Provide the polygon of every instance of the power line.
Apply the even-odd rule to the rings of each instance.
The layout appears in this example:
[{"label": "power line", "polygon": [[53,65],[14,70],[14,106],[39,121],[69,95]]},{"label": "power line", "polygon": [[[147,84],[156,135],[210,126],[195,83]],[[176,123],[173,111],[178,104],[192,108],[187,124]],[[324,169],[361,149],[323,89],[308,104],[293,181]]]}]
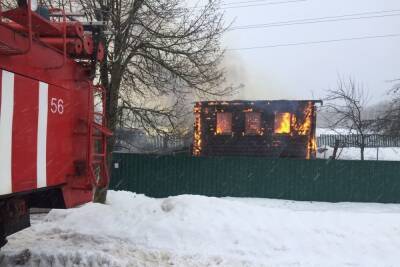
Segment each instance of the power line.
[{"label": "power line", "polygon": [[250,47],[234,48],[226,49],[227,51],[248,50],[262,49],[269,48],[286,47],[295,46],[308,45],[317,44],[330,43],[348,41],[362,40],[371,39],[385,38],[400,37],[400,33],[396,33],[394,34],[380,35],[370,36],[366,36],[349,38],[335,39],[328,40],[312,41],[298,42],[294,43],[278,44],[270,45],[258,46]]},{"label": "power line", "polygon": [[308,0],[288,0],[284,1],[279,1],[256,4],[244,5],[235,6],[221,7],[221,9],[229,9],[240,8],[255,7],[259,6],[276,5],[285,4],[301,2],[305,2]]},{"label": "power line", "polygon": [[[238,5],[236,6],[234,2],[223,4],[221,4],[221,9],[229,9],[240,8],[255,7],[260,6],[275,5],[288,4],[290,3],[305,2],[309,0],[290,0],[272,1],[256,0],[254,1],[246,1],[236,2],[239,4],[243,4],[257,2],[266,2],[264,3],[253,4],[245,5]],[[200,9],[208,6],[206,5],[204,6],[197,6],[187,7],[190,9]]]},{"label": "power line", "polygon": [[231,2],[225,2],[224,4],[224,2],[220,5],[224,6],[229,5],[246,4],[251,3],[266,2],[271,2],[271,0],[253,0],[249,1],[245,1]]},{"label": "power line", "polygon": [[232,30],[238,30],[253,29],[262,28],[279,27],[296,25],[313,24],[330,22],[345,21],[357,20],[368,19],[378,18],[391,17],[400,16],[400,12],[399,14],[394,14],[382,15],[370,16],[358,17],[350,18],[334,19],[315,21],[304,22],[294,23],[281,24],[267,25],[253,25],[250,27],[236,27],[229,29]]},{"label": "power line", "polygon": [[[233,27],[228,30],[233,30],[254,29],[259,28],[278,27],[296,25],[311,24],[329,22],[342,21],[357,20],[366,19],[379,18],[386,17],[399,16],[400,14],[390,14],[382,15],[386,13],[400,12],[400,8],[395,10],[388,10],[372,12],[357,13],[344,15],[332,16],[313,18],[306,19],[292,20],[259,24],[245,25]],[[370,15],[372,16],[365,16]]]}]

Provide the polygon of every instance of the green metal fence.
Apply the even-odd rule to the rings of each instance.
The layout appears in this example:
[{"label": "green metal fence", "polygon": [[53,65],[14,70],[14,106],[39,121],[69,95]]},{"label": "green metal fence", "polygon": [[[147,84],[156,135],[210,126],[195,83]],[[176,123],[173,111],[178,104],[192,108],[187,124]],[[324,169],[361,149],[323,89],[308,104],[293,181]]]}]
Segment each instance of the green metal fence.
[{"label": "green metal fence", "polygon": [[356,161],[322,160],[270,159],[255,157],[217,157],[213,158],[191,157],[183,155],[177,156],[158,156],[116,153],[114,157],[111,185],[111,189],[132,191],[154,197],[164,197],[182,194],[195,194],[220,197],[225,196],[244,197],[274,198],[295,200],[339,202],[347,201],[364,202],[400,203],[400,163],[387,161]]}]

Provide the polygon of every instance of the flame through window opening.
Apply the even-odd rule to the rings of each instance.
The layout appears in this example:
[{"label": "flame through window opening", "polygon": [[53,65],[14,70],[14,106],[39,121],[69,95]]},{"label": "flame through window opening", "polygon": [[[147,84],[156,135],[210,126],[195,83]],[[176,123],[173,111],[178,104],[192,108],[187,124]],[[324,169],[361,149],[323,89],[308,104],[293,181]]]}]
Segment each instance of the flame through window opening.
[{"label": "flame through window opening", "polygon": [[246,112],[245,115],[245,133],[248,134],[262,134],[261,127],[261,113],[257,112]]},{"label": "flame through window opening", "polygon": [[289,134],[291,131],[292,114],[288,112],[278,112],[276,113],[275,114],[275,123],[274,132],[278,134]]},{"label": "flame through window opening", "polygon": [[298,119],[295,114],[288,112],[279,112],[275,113],[275,134],[286,134],[295,135],[308,136],[307,147],[307,153],[306,158],[309,159],[313,155],[315,155],[317,145],[315,136],[312,131],[313,123],[313,119],[315,116],[315,111],[313,103],[309,102],[305,108],[303,112],[302,118]]},{"label": "flame through window opening", "polygon": [[313,114],[313,105],[312,103],[308,103],[307,107],[304,109],[303,114],[303,120],[301,121],[297,120],[296,116],[292,116],[292,127],[295,132],[299,135],[308,135],[311,133]]},{"label": "flame through window opening", "polygon": [[217,121],[216,134],[231,134],[232,132],[232,114],[227,112],[217,112]]}]

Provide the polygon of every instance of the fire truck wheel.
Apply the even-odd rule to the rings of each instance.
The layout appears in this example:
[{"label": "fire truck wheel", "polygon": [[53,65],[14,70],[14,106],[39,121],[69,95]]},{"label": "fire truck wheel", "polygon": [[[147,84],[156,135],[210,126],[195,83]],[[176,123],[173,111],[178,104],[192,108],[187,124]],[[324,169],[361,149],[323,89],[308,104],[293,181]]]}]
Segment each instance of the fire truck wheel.
[{"label": "fire truck wheel", "polygon": [[1,223],[0,226],[0,248],[4,246],[7,243],[6,234],[5,232],[3,223]]}]

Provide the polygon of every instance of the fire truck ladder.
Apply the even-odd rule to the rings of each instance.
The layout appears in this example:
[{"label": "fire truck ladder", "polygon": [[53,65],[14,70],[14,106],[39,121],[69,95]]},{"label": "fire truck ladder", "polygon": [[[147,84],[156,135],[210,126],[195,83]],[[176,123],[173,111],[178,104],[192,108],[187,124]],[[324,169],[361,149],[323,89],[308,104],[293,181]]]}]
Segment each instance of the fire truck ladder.
[{"label": "fire truck ladder", "polygon": [[[59,36],[63,38],[63,48],[62,50],[63,54],[62,63],[57,65],[58,66],[47,68],[50,69],[59,68],[63,67],[67,59],[67,46],[66,42],[67,36],[67,22],[65,13],[63,9],[57,9],[53,8],[47,10],[51,13],[49,14],[60,13],[62,18],[62,26],[58,27],[51,23],[51,21],[47,20],[31,10],[31,0],[27,0],[27,4],[11,10],[3,11],[1,5],[1,0],[0,1],[0,25],[12,30],[14,31],[5,31],[0,34],[6,35],[0,41],[0,54],[7,55],[23,55],[30,52],[33,44],[33,39],[37,34],[47,36]],[[25,48],[21,48],[21,41],[15,34],[15,31],[27,36],[27,44]],[[9,19],[13,23],[4,23],[3,18]]]},{"label": "fire truck ladder", "polygon": [[26,1],[28,2],[26,8],[19,8],[3,12],[1,4],[3,2],[0,0],[0,25],[7,26],[7,23],[3,23],[3,18],[5,18],[16,22],[26,29],[28,36],[28,43],[26,48],[21,49],[20,45],[15,40],[15,36],[9,34],[5,34],[11,36],[4,36],[4,40],[0,41],[0,54],[7,55],[19,55],[26,54],[30,51],[32,44],[33,33],[32,26],[33,21],[32,20],[32,13],[33,13],[29,7],[31,6],[31,0]]},{"label": "fire truck ladder", "polygon": [[[107,138],[113,134],[106,126],[106,118],[105,114],[106,106],[106,93],[105,88],[99,85],[94,86],[90,85],[89,105],[90,109],[89,113],[89,123],[88,127],[89,131],[89,143],[88,156],[89,174],[93,185],[100,187],[104,187],[108,185],[109,179],[109,175],[107,163]],[[96,104],[102,105],[98,109]]]}]

